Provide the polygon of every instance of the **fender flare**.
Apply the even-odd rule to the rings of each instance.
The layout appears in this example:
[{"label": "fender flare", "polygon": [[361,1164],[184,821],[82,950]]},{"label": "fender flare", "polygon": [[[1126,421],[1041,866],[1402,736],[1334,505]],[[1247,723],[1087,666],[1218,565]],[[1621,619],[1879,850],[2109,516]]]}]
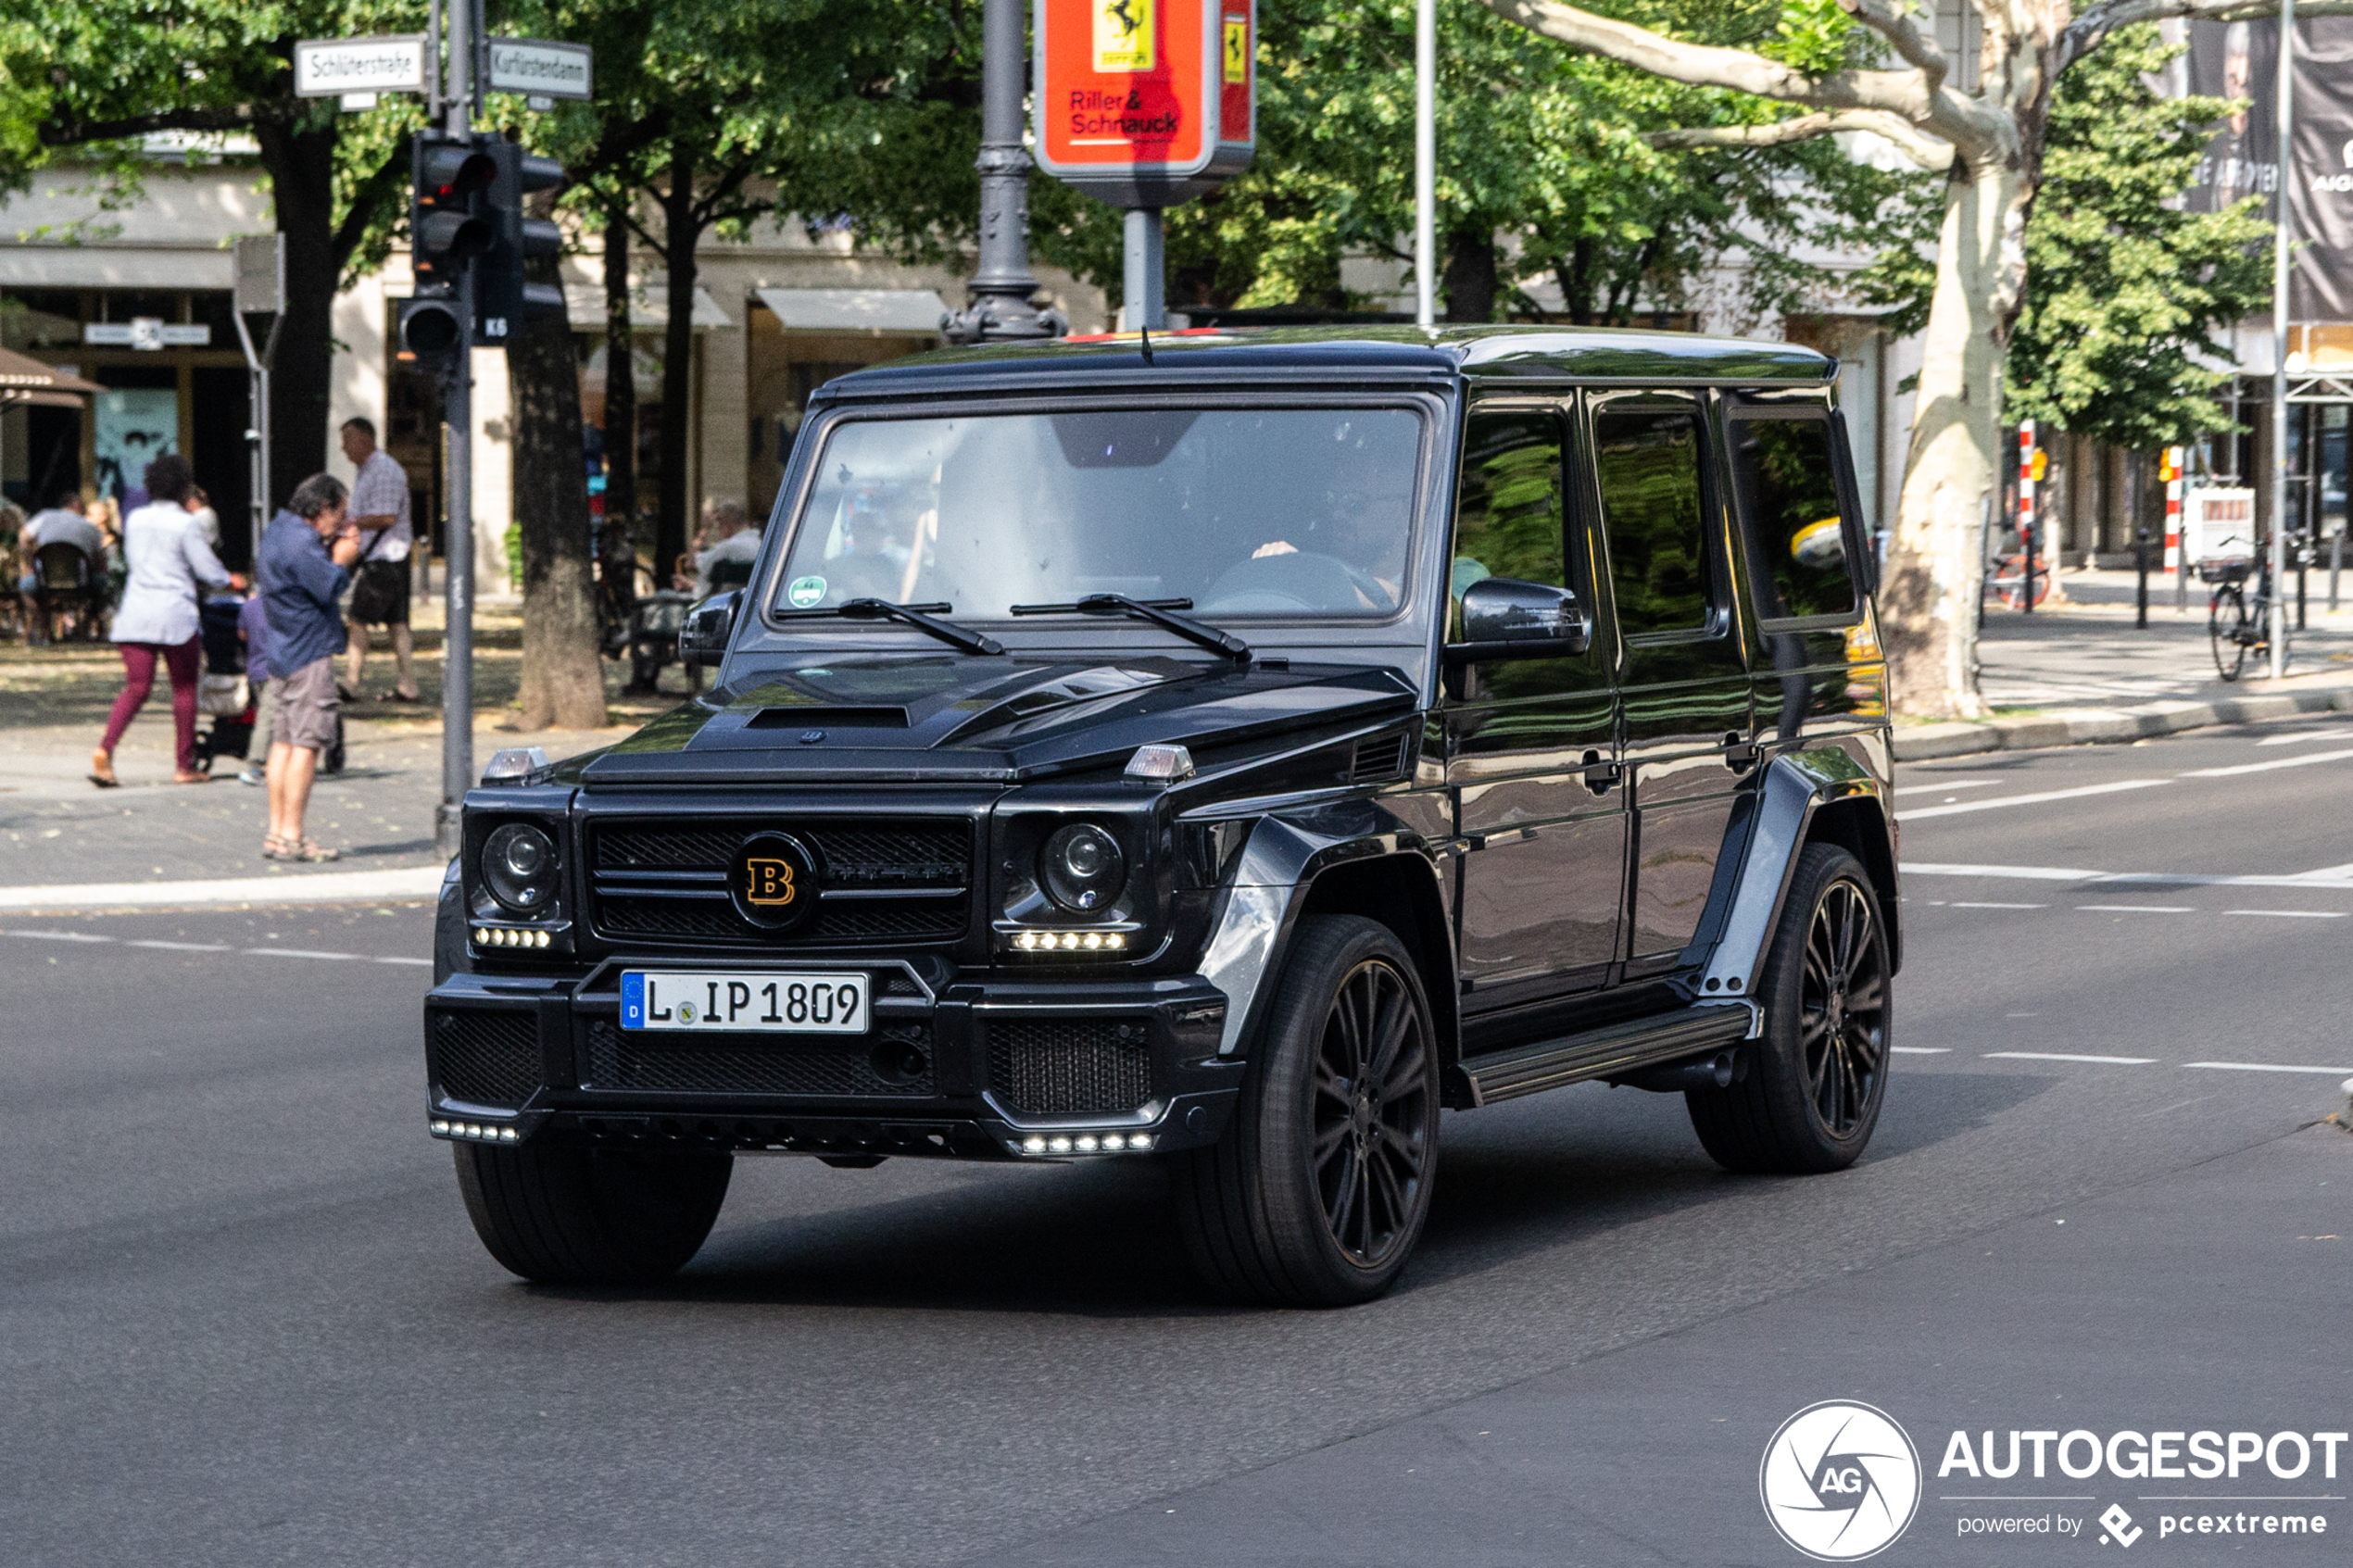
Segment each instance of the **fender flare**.
[{"label": "fender flare", "polygon": [[[1198,972],[1228,997],[1218,1048],[1219,1058],[1235,1060],[1269,1006],[1270,977],[1278,972],[1315,880],[1334,868],[1377,859],[1393,859],[1428,877],[1440,908],[1444,909],[1437,852],[1424,837],[1370,799],[1337,803],[1315,810],[1263,817],[1254,824],[1230,879],[1221,891],[1220,907]],[[1450,940],[1440,953],[1424,955],[1443,971],[1444,996],[1432,995],[1433,1010],[1441,1011],[1441,1033],[1453,1015],[1453,952]]]},{"label": "fender flare", "polygon": [[[1699,981],[1697,1000],[1704,1002],[1752,997],[1758,984],[1798,858],[1821,810],[1848,800],[1871,801],[1884,822],[1893,824],[1894,816],[1883,783],[1844,750],[1831,746],[1775,757],[1761,782],[1754,820],[1724,924]],[[1893,880],[1883,898],[1893,947],[1894,933]],[[1888,859],[1889,876],[1894,875],[1892,846]]]}]

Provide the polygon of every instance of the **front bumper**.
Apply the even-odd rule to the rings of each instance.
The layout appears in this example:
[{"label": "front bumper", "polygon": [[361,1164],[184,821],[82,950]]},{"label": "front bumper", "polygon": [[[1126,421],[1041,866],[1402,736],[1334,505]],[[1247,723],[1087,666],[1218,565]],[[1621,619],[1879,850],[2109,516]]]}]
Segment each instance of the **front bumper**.
[{"label": "front bumper", "polygon": [[764,975],[862,969],[872,975],[874,1028],[862,1036],[621,1031],[619,960],[577,978],[452,974],[427,996],[424,1021],[431,1130],[438,1137],[512,1145],[543,1136],[617,1144],[667,1143],[862,1160],[875,1156],[1054,1160],[1181,1149],[1215,1142],[1229,1117],[1242,1070],[1238,1058],[1218,1056],[1227,998],[1200,976],[1156,979],[970,977],[899,960],[748,963]]}]

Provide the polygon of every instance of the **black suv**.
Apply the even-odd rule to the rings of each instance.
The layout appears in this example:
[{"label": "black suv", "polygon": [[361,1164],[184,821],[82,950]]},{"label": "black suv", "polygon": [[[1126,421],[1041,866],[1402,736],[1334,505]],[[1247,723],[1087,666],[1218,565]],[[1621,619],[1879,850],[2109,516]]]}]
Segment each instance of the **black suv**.
[{"label": "black suv", "polygon": [[678,1268],[706,1238],[738,1153],[805,1154],[852,1168],[897,1156],[1043,1161],[1162,1160],[1199,1268],[1232,1295],[1320,1304],[1371,1298],[1403,1266],[1428,1213],[1443,1106],[1462,1110],[1587,1079],[1684,1094],[1701,1143],[1732,1170],[1818,1173],[1850,1164],[1870,1136],[1885,1093],[1897,907],[1885,675],[1870,597],[1873,564],[1828,358],[1795,346],[1639,332],[1490,329],[1228,331],[937,352],[840,378],[812,399],[749,586],[698,606],[681,640],[714,686],[618,745],[562,763],[503,753],[465,804],[465,850],[444,886],[425,1033],[432,1133],[451,1141],[468,1213],[500,1263],[540,1282],[640,1281]]}]

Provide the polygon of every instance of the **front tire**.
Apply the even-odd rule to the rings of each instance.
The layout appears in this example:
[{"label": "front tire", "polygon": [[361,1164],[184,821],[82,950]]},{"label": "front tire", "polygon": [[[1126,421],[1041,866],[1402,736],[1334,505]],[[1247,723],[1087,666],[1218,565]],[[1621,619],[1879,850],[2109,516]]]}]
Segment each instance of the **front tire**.
[{"label": "front tire", "polygon": [[1179,1221],[1196,1266],[1208,1283],[1227,1296],[1282,1304],[1336,1306],[1370,1300],[1387,1290],[1405,1266],[1427,1220],[1438,1147],[1439,1077],[1430,1010],[1411,958],[1389,928],[1358,916],[1319,916],[1303,922],[1274,997],[1262,1042],[1246,1073],[1236,1119],[1217,1146],[1178,1156],[1173,1176]]},{"label": "front tire", "polygon": [[716,1221],[733,1171],[731,1155],[593,1148],[575,1145],[533,1143],[511,1148],[457,1142],[453,1147],[459,1183],[469,1217],[486,1249],[507,1270],[536,1284],[580,1286],[643,1285],[668,1277],[694,1257]]},{"label": "front tire", "polygon": [[1763,1035],[1750,1045],[1749,1075],[1728,1087],[1687,1090],[1687,1109],[1707,1153],[1729,1171],[1754,1173],[1814,1173],[1843,1169],[1859,1158],[1875,1127],[1885,1094],[1890,1038],[1890,961],[1885,929],[1869,879],[1856,858],[1837,846],[1815,843],[1802,850],[1757,997],[1763,1015]]},{"label": "front tire", "polygon": [[2246,636],[2247,611],[2242,591],[2233,583],[2218,587],[2209,605],[2209,641],[2220,676],[2224,682],[2233,682],[2239,678],[2247,651],[2248,640]]}]

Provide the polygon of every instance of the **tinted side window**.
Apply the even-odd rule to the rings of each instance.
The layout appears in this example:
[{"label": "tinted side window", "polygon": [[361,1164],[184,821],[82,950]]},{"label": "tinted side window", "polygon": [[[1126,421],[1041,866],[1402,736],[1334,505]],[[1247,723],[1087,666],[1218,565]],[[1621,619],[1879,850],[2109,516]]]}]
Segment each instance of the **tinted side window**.
[{"label": "tinted side window", "polygon": [[1470,584],[1489,575],[1569,586],[1565,571],[1562,426],[1547,410],[1473,411],[1467,420],[1450,573],[1449,639],[1461,641],[1459,609],[1462,595]]},{"label": "tinted side window", "polygon": [[1734,419],[1730,421],[1735,484],[1753,526],[1759,553],[1761,612],[1767,619],[1851,614],[1856,596],[1847,562],[1847,541],[1836,483],[1830,421],[1821,419],[1782,420]]},{"label": "tinted side window", "polygon": [[1700,474],[1702,427],[1699,412],[1693,409],[1604,409],[1593,420],[1597,477],[1620,631],[1629,637],[1663,633],[1704,633],[1709,626],[1712,571],[1706,543]]}]

